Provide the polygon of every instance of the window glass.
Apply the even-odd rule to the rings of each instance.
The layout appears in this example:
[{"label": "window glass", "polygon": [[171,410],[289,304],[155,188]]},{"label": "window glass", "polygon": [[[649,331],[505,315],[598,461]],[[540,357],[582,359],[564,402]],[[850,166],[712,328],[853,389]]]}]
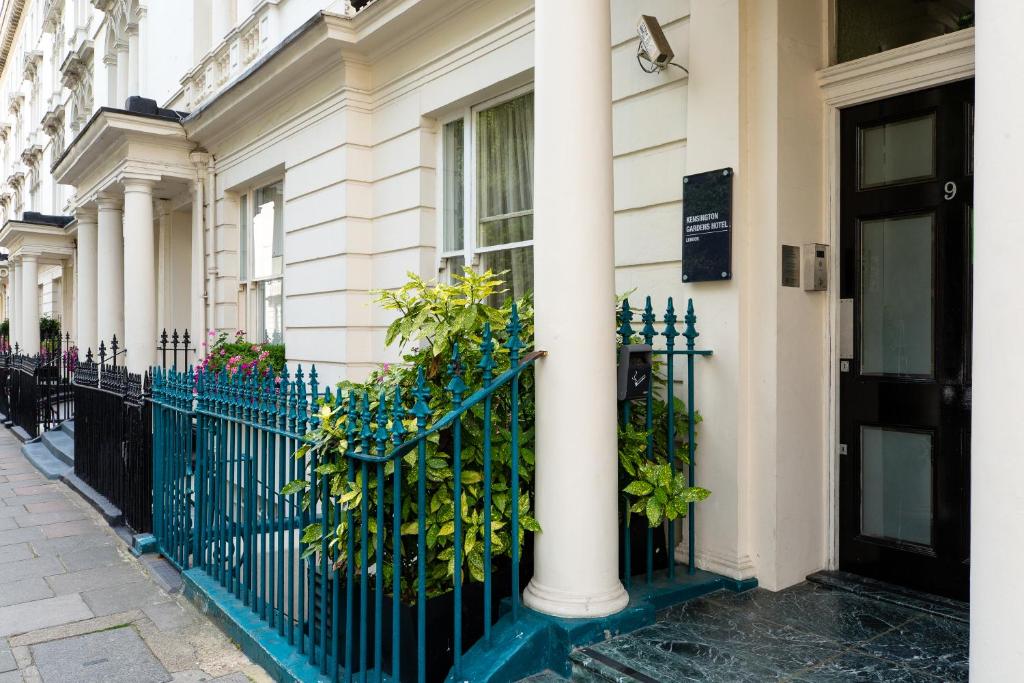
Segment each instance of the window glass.
[{"label": "window glass", "polygon": [[845,62],[974,26],[974,0],[837,0],[836,13],[837,62]]},{"label": "window glass", "polygon": [[445,253],[462,250],[464,246],[464,214],[465,210],[464,195],[465,180],[464,175],[464,119],[458,119],[445,125],[443,129],[443,193],[443,249]]},{"label": "window glass", "polygon": [[478,246],[485,247],[532,240],[533,177],[533,97],[531,93],[477,113],[477,192]]},{"label": "window glass", "polygon": [[923,215],[865,221],[861,225],[860,293],[861,321],[861,373],[866,374],[881,374],[930,376],[933,372],[933,215]]},{"label": "window glass", "polygon": [[532,240],[533,236],[533,159],[534,141],[533,118],[533,94],[529,93],[477,113],[476,141],[477,145],[477,245],[481,259],[481,270],[506,271],[503,276],[508,286],[508,294],[519,297],[533,288]]},{"label": "window glass", "polygon": [[266,280],[260,283],[260,288],[262,303],[262,315],[263,341],[279,344],[283,342],[283,302],[282,279]]},{"label": "window glass", "polygon": [[252,233],[253,270],[252,278],[259,279],[283,275],[283,244],[284,240],[283,183],[279,181],[255,191],[253,200]]},{"label": "window glass", "polygon": [[859,185],[860,189],[932,178],[935,174],[935,114],[930,114],[921,117],[859,129]]},{"label": "window glass", "polygon": [[930,434],[862,426],[861,431],[861,464],[862,508],[861,531],[865,535],[931,546],[932,498],[932,440]]}]

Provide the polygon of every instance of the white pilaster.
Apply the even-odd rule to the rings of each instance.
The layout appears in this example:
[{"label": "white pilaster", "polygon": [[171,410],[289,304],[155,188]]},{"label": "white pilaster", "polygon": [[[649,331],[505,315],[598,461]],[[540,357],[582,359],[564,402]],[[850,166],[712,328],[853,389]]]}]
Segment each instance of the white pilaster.
[{"label": "white pilaster", "polygon": [[115,195],[107,194],[98,198],[97,263],[97,337],[108,345],[115,334],[122,345],[124,338],[124,250],[121,199]]},{"label": "white pilaster", "polygon": [[1019,390],[1024,384],[1024,356],[1020,352],[1020,341],[1024,336],[1024,321],[1019,312],[1019,268],[1024,259],[1024,238],[1020,230],[1020,188],[1024,181],[1024,171],[1018,161],[1024,153],[1024,135],[1019,118],[1024,96],[1016,77],[1024,67],[1024,53],[1020,46],[1020,29],[1024,24],[1024,3],[978,0],[976,18],[975,222],[973,246],[973,372],[971,469],[970,644],[970,681],[980,683],[1017,680],[1024,669],[1024,651],[1019,634],[1024,633],[1024,592],[1014,589],[1024,557],[1024,497],[1020,491],[1024,473],[1019,426],[1022,403]]},{"label": "white pilaster", "polygon": [[20,334],[21,330],[20,317],[20,307],[18,299],[21,295],[21,284],[20,280],[21,272],[21,268],[20,259],[13,257],[10,259],[11,269],[9,277],[9,297],[11,310],[9,316],[9,330],[10,338],[9,343],[13,346],[20,343]]},{"label": "white pilaster", "polygon": [[140,95],[140,47],[139,32],[137,27],[129,27],[128,32],[128,96],[136,96]]},{"label": "white pilaster", "polygon": [[164,328],[169,330],[176,325],[171,321],[173,302],[173,281],[171,247],[172,242],[171,225],[171,214],[170,203],[166,200],[158,200],[157,204],[155,260],[157,307],[156,323],[153,339],[157,339]]},{"label": "white pilaster", "polygon": [[122,42],[117,45],[117,51],[116,74],[117,78],[116,87],[116,96],[115,107],[121,109],[125,108],[127,99],[129,95],[129,76],[130,64],[129,47],[127,42]]},{"label": "white pilaster", "polygon": [[226,34],[233,28],[234,22],[234,0],[211,0],[211,18],[212,44],[215,48],[223,40]]},{"label": "white pilaster", "polygon": [[92,349],[95,354],[100,339],[97,333],[97,221],[96,211],[89,209],[79,209],[76,213],[78,223],[77,240],[78,261],[77,266],[77,303],[78,307],[77,318],[77,342],[84,356],[85,350]]},{"label": "white pilaster", "polygon": [[24,254],[21,257],[22,278],[21,313],[22,330],[21,335],[22,352],[29,355],[38,353],[40,349],[38,275],[38,263],[36,255]]},{"label": "white pilaster", "polygon": [[206,275],[205,270],[204,189],[208,154],[193,153],[189,156],[197,168],[197,178],[193,185],[192,204],[191,263],[190,330],[192,338],[201,342],[206,340],[206,319],[204,289]]},{"label": "white pilaster", "polygon": [[153,181],[148,179],[132,179],[124,179],[124,251],[131,256],[125,260],[124,287],[125,319],[125,336],[124,347],[127,351],[126,364],[131,372],[146,372],[155,361],[156,298],[156,278],[153,268],[155,253],[153,200],[152,195]]},{"label": "white pilaster", "polygon": [[[564,617],[598,617],[623,609],[629,599],[618,578],[617,459],[615,338],[613,320],[614,294],[610,5],[589,0],[563,0],[535,4],[535,158],[534,203],[535,237],[536,345],[550,354],[538,364],[536,379],[537,422],[536,513],[543,530],[536,539],[535,573],[524,595],[525,604],[538,611]],[[579,296],[580,286],[586,286],[587,296]],[[567,49],[566,30],[573,36]]]}]

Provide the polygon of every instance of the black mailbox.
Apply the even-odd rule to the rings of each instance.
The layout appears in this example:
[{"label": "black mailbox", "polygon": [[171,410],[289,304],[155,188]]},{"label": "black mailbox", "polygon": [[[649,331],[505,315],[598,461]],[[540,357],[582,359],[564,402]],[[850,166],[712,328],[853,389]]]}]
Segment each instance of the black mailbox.
[{"label": "black mailbox", "polygon": [[652,377],[652,346],[645,344],[630,344],[621,346],[619,353],[618,372],[618,401],[643,399],[647,397]]}]

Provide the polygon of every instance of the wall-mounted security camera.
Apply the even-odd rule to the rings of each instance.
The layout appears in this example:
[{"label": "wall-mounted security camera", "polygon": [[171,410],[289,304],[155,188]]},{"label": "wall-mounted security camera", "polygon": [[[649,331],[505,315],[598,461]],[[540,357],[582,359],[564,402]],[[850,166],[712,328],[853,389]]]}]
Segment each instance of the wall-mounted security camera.
[{"label": "wall-mounted security camera", "polygon": [[657,19],[648,15],[641,15],[637,28],[640,43],[637,57],[642,57],[652,64],[657,70],[665,69],[673,59],[674,54],[662,29]]}]

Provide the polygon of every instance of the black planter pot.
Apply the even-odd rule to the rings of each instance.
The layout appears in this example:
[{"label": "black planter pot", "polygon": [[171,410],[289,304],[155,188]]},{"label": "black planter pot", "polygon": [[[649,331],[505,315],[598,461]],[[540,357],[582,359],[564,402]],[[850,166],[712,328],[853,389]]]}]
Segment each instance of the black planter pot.
[{"label": "black planter pot", "polygon": [[[648,551],[648,528],[647,520],[644,515],[633,513],[630,517],[629,529],[630,549],[630,572],[631,576],[645,575],[647,571]],[[653,571],[665,570],[668,566],[669,552],[665,526],[660,526],[651,530],[651,536],[653,552]],[[619,575],[624,577],[626,573],[625,560],[625,550],[623,539],[620,537],[619,550]]]},{"label": "black planter pot", "polygon": [[[427,683],[444,682],[454,662],[454,591],[427,599],[425,624],[426,644],[425,652],[426,678]],[[416,604],[399,604],[399,681],[418,681],[418,610]],[[462,592],[462,652],[466,651],[484,635],[484,592],[483,583],[464,581]],[[500,602],[511,595],[511,559],[506,557],[495,558],[492,577],[491,615],[495,622],[500,615]],[[382,647],[383,671],[393,677],[393,597],[385,594],[382,600]],[[366,660],[368,669],[376,669],[374,652],[376,593],[371,577],[366,604]],[[353,584],[352,672],[360,671],[360,636],[361,630],[359,584]],[[532,575],[533,559],[533,535],[527,534],[520,563],[520,588],[524,587]],[[345,668],[345,619],[346,601],[344,582],[342,578],[339,600],[339,665]],[[331,610],[329,598],[328,619]]]}]

